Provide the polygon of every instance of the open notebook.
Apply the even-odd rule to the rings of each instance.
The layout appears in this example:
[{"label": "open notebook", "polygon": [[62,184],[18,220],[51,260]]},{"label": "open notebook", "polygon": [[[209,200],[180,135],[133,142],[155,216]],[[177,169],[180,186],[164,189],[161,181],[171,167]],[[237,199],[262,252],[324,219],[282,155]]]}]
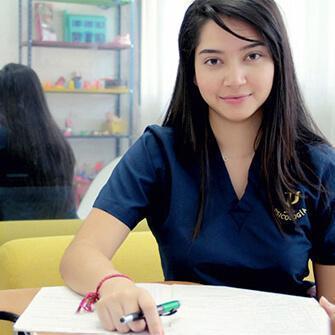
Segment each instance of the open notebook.
[{"label": "open notebook", "polygon": [[[180,300],[181,306],[176,314],[162,318],[166,335],[216,335],[220,334],[235,335],[326,335],[330,334],[328,317],[315,299],[226,287],[197,285],[137,284],[150,291],[156,300],[157,304],[171,300]],[[42,288],[14,326],[15,330],[28,331],[97,334],[114,334],[102,329],[96,313],[82,312],[76,315],[75,311],[82,297],[64,287]]]}]

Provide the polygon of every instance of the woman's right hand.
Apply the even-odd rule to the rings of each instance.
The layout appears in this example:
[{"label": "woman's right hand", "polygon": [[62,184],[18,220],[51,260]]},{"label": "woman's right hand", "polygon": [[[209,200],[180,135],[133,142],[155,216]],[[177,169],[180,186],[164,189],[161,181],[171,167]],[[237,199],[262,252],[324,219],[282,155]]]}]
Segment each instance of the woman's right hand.
[{"label": "woman's right hand", "polygon": [[[96,305],[96,310],[101,321],[103,327],[108,330],[113,331],[117,330],[122,333],[126,333],[130,331],[139,332],[144,331],[147,327],[150,335],[162,335],[164,334],[161,320],[158,314],[155,301],[147,290],[137,287],[134,283],[127,279],[123,278],[114,278],[105,282],[100,291],[100,298]],[[146,319],[123,324],[120,322],[120,318],[124,315],[138,311],[142,311]]]}]

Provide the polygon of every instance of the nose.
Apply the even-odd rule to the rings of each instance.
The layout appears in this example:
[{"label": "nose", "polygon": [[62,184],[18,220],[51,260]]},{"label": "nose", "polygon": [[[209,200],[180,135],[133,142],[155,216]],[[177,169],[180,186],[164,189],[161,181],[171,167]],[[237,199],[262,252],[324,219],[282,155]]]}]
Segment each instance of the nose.
[{"label": "nose", "polygon": [[245,71],[242,66],[235,64],[231,64],[225,68],[225,71],[223,77],[223,85],[229,87],[238,87],[243,85],[247,82],[246,75]]}]

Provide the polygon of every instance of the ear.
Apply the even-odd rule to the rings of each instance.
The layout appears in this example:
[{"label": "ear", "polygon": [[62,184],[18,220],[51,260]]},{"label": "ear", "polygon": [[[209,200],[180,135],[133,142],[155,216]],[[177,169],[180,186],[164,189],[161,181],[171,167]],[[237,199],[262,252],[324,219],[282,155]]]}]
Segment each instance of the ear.
[{"label": "ear", "polygon": [[193,83],[197,86],[198,86],[196,77],[194,74]]}]

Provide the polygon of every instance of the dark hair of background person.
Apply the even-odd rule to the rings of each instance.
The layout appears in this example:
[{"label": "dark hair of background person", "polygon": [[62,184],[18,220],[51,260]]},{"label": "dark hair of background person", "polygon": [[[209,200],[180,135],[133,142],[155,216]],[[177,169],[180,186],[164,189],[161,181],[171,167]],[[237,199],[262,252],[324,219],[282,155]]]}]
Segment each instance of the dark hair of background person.
[{"label": "dark hair of background person", "polygon": [[[6,130],[7,152],[7,161],[0,164],[9,164],[7,174],[14,178],[2,178],[1,186],[16,187],[68,187],[72,189],[74,173],[75,158],[72,150],[52,116],[49,110],[40,81],[35,71],[24,65],[11,63],[3,67],[0,73],[0,126]],[[70,204],[65,203],[58,208],[67,208]],[[64,202],[71,201],[64,196]],[[62,213],[54,213],[58,218]]]},{"label": "dark hair of background person", "polygon": [[279,205],[291,216],[293,212],[285,197],[286,192],[296,192],[295,186],[300,182],[315,188],[318,181],[309,179],[305,171],[312,172],[299,155],[299,149],[306,144],[328,143],[313,121],[305,106],[302,96],[299,89],[286,29],[281,14],[274,0],[195,0],[187,10],[179,34],[179,63],[176,82],[171,101],[162,125],[175,128],[177,143],[177,150],[181,157],[200,160],[201,175],[199,203],[194,234],[194,238],[198,235],[201,226],[206,200],[206,193],[210,144],[213,137],[208,120],[208,106],[201,96],[198,88],[194,82],[195,72],[194,68],[195,50],[199,41],[201,30],[205,23],[212,20],[222,28],[238,38],[248,41],[257,42],[236,34],[224,24],[224,16],[243,21],[255,28],[268,48],[274,61],[275,71],[272,89],[268,98],[262,107],[264,112],[261,126],[255,143],[258,147],[261,159],[261,174],[267,190],[267,198],[271,212],[279,229],[283,229],[273,212],[274,208]]}]

